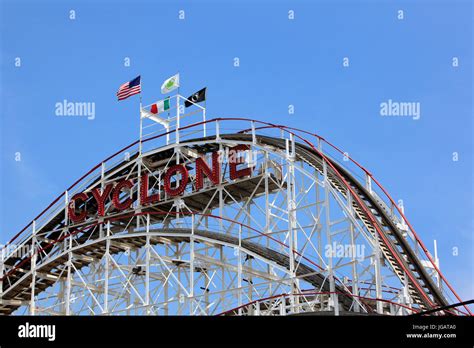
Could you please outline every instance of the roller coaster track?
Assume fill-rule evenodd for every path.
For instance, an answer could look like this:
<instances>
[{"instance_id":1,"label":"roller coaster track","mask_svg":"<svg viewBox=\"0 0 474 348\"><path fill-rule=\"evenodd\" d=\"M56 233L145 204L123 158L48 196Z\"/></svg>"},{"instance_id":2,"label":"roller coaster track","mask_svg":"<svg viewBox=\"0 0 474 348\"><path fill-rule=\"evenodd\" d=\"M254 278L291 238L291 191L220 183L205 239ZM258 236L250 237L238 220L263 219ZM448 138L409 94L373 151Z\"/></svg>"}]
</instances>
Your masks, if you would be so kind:
<instances>
[{"instance_id":1,"label":"roller coaster track","mask_svg":"<svg viewBox=\"0 0 474 348\"><path fill-rule=\"evenodd\" d=\"M407 282L409 294L415 303L423 310L449 305L449 303L435 284L397 226L397 221L391 216L382 202L370 192L351 174L335 161L313 147L296 142L296 157L313 167L322 175L326 174L331 186L346 198L349 194L354 198L351 202L357 217L378 242L383 256L402 283ZM2 277L3 287L2 300L10 300L9 304L0 304L0 313L10 314L21 305L12 303L16 301L26 301L31 293L30 285L31 277L29 257L21 259L11 258L3 261L11 270ZM273 148L278 151L286 150L285 139L257 135L255 139L249 134L239 133L222 135L220 139L245 142L256 141L259 146ZM37 283L35 292L39 293L56 282L54 274L60 274L61 267L66 261L62 255L52 260L48 259L43 266L40 257L37 268L38 272L51 274L51 280L46 278ZM243 248L283 267L289 268L288 256L255 243L243 241ZM51 241L56 242L64 225L64 210L52 217L38 232L52 231L40 245L44 248L50 247ZM327 283L319 271L302 264L297 271L297 275L323 291L329 291ZM215 232L196 230L195 234L202 238L232 245L236 244L235 237ZM103 241L98 239L96 245L85 244L84 249L78 248L75 253L86 252L94 257L89 260L100 258L103 253ZM107 171L114 174L110 177L122 177L133 173L136 169L130 160L130 166L125 166L123 161ZM149 158L143 157L144 161L155 162L171 157L173 149L168 149L164 151L153 153ZM180 146L186 146L186 143L198 140L205 144L197 146L208 150L216 147L212 142L216 137L208 137L181 142ZM162 230L160 232L175 233L180 234L175 238L185 241L189 240L190 231ZM197 212L203 212L199 208L198 200L189 199L187 203ZM345 296L341 296L343 305L347 310L354 301ZM88 257L78 261L79 268L89 264ZM144 239L140 237L132 243L138 247L144 243ZM171 202L159 208L162 212L171 209ZM99 184L99 177L90 184L89 189ZM115 247L110 251L118 253L124 250L120 247ZM84 233L79 237L89 241L91 237ZM347 292L339 285L337 291L341 293ZM94 209L90 201L87 209ZM234 186L236 190L244 186ZM251 178L247 184L252 185ZM137 193L132 197L137 198ZM245 185L244 181L239 185Z\"/></svg>"},{"instance_id":2,"label":"roller coaster track","mask_svg":"<svg viewBox=\"0 0 474 348\"><path fill-rule=\"evenodd\" d=\"M437 305L442 306L448 303L439 289L435 285L395 223L389 216L387 211L377 201L354 177L336 162L327 157L323 158L311 148L302 144L296 144L296 152L298 157L314 167L323 175L323 160L329 160L333 167L337 170L337 174L333 171L328 172L328 179L334 187L345 197L348 193L346 182L358 196L360 200L353 200L352 203L358 217L374 237L380 231L385 238L379 238L379 244L385 258L399 278L403 282L407 275L411 275L408 287L411 297L423 308L432 308L432 302L426 295L432 296ZM282 148L286 144L280 139L271 139L265 138L264 143ZM371 218L370 213L375 219Z\"/></svg>"},{"instance_id":3,"label":"roller coaster track","mask_svg":"<svg viewBox=\"0 0 474 348\"><path fill-rule=\"evenodd\" d=\"M239 241L238 237L212 231L171 228L171 229L150 230L149 233L153 235L150 239L150 244L158 244L163 243L161 235L165 235L166 239L176 243L181 242L190 242L191 235L198 243L201 242L213 243L230 247L235 247L239 246ZM94 239L94 243L81 243L92 236L82 236L82 241L78 240L79 246L73 248L74 255L79 257L74 260L75 268L79 270L84 267L87 267L90 263L103 257L105 252L105 238L100 238ZM255 254L282 267L289 269L289 260L288 256L264 246L243 239L240 243L241 249L249 255ZM36 291L39 293L52 285L63 273L63 267L67 260L67 252L63 252L56 257L50 260L37 269L38 272L50 275L49 279L45 279L43 283L38 285ZM116 254L124 252L131 246L135 248L143 247L146 243L146 235L132 235L130 236L118 236L111 238L112 242L110 249L110 254ZM311 284L316 288L329 292L329 285L325 278L317 270L305 265L301 265L296 272L297 277L306 281ZM352 307L353 301L349 294L340 285L337 288L341 294L346 294L342 299L343 308L347 310ZM21 279L17 287L23 288L21 293L26 298L31 294L27 291L24 291L30 282L30 278L26 276ZM6 314L18 308L18 306L10 305L8 307L9 311L2 314ZM178 266L185 262L180 260L172 260ZM194 270L198 271L197 266Z\"/></svg>"}]
</instances>

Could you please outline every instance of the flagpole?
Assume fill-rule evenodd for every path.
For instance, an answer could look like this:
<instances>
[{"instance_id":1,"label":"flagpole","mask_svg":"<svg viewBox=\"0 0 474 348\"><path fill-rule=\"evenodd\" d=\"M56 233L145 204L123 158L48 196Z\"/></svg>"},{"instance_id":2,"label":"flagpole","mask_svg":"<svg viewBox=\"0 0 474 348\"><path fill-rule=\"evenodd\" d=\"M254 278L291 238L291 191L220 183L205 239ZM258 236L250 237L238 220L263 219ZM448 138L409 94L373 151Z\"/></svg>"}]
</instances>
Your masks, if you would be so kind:
<instances>
[{"instance_id":1,"label":"flagpole","mask_svg":"<svg viewBox=\"0 0 474 348\"><path fill-rule=\"evenodd\" d=\"M179 137L180 119L179 101L180 93L179 95L181 81L178 81L178 86L176 99L176 105L177 109L176 114L176 143L179 143ZM180 80L180 73L178 70L178 74ZM178 161L178 158L177 159Z\"/></svg>"},{"instance_id":2,"label":"flagpole","mask_svg":"<svg viewBox=\"0 0 474 348\"><path fill-rule=\"evenodd\" d=\"M179 92L181 80L178 84L177 101L177 108L176 115L177 119L176 126L176 144L179 144L180 141L179 136L180 120L179 99ZM180 213L180 208L178 204L176 204L176 217L178 225L180 222L180 216L179 211ZM180 148L178 147L177 146L178 152L176 152L176 162L177 166L179 164L180 152L179 153ZM178 70L178 76L180 80L180 75Z\"/></svg>"},{"instance_id":3,"label":"flagpole","mask_svg":"<svg viewBox=\"0 0 474 348\"><path fill-rule=\"evenodd\" d=\"M142 126L142 122L143 122L141 113L142 109L142 90L140 86L139 102L139 112L140 122L139 141L139 155L141 155L142 151L142 131L143 127ZM140 79L140 84L141 86L142 81L141 76Z\"/></svg>"},{"instance_id":4,"label":"flagpole","mask_svg":"<svg viewBox=\"0 0 474 348\"><path fill-rule=\"evenodd\" d=\"M141 113L142 109L142 79L140 74L140 82L139 105L139 116L140 120L139 125L140 123L139 140L139 148L137 168L137 175L140 179L141 178L142 172L142 143L143 121ZM138 183L137 192L141 192L141 181L139 178ZM140 220L138 215L137 217L136 226L138 230L140 226ZM140 210L141 212L141 204L140 199L137 199L137 206Z\"/></svg>"},{"instance_id":5,"label":"flagpole","mask_svg":"<svg viewBox=\"0 0 474 348\"><path fill-rule=\"evenodd\" d=\"M203 134L205 138L207 134L206 130L207 126L206 128L206 98L204 100L203 120ZM207 94L207 88L206 86L205 94ZM206 97L206 95L204 96Z\"/></svg>"}]
</instances>

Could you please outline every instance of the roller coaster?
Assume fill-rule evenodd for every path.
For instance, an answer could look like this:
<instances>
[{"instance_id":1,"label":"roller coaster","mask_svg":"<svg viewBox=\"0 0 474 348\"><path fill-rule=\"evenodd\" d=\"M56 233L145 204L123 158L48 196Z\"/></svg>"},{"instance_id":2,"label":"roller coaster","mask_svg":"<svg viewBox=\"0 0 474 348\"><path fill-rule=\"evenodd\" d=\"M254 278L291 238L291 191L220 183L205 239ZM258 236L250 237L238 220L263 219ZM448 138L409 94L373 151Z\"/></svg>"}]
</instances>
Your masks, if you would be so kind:
<instances>
[{"instance_id":1,"label":"roller coaster","mask_svg":"<svg viewBox=\"0 0 474 348\"><path fill-rule=\"evenodd\" d=\"M139 139L96 165L60 195L12 239L2 251L0 301L0 314L66 315L409 315L447 306L462 301L439 269L437 260L430 253L406 218L403 211L371 173L344 152L317 134L281 125L243 118L205 118L205 109L198 105L188 116L179 111L181 95L175 95L177 117L171 118L164 132L153 117L141 116ZM466 306L439 311L432 315L471 315L470 309ZM183 123L197 114L203 115L202 121L188 124ZM341 254L333 249L341 245Z\"/></svg>"}]
</instances>

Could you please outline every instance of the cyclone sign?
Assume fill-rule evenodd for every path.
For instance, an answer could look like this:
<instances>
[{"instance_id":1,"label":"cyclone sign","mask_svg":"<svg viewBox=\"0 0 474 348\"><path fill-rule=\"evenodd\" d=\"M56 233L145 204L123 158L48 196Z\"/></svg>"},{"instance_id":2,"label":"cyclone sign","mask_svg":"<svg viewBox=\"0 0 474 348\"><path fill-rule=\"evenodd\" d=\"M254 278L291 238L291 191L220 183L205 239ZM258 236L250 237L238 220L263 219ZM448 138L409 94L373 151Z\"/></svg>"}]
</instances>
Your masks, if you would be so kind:
<instances>
[{"instance_id":1,"label":"cyclone sign","mask_svg":"<svg viewBox=\"0 0 474 348\"><path fill-rule=\"evenodd\" d=\"M127 179L107 184L101 189L96 187L88 192L81 192L74 195L68 203L68 218L75 223L83 222L88 217L94 216L103 217L105 213L105 205L110 199L116 212L127 210L132 206L133 200L130 195L135 185L139 185L139 206L146 206L160 201L164 199L176 197L182 195L190 182L194 193L204 188L204 179L207 178L209 185L217 185L222 181L221 168L226 157L228 163L230 180L234 180L252 175L253 165L244 166L246 161L242 155L249 152L249 147L245 145L238 145L226 151L219 150L211 153L212 165L208 164L203 154L194 161L194 177L190 172L189 165L176 164L163 171L160 183L155 183L159 191L150 195L150 181L147 173L142 174L137 180ZM93 211L87 209L85 202L91 197L92 201Z\"/></svg>"}]
</instances>

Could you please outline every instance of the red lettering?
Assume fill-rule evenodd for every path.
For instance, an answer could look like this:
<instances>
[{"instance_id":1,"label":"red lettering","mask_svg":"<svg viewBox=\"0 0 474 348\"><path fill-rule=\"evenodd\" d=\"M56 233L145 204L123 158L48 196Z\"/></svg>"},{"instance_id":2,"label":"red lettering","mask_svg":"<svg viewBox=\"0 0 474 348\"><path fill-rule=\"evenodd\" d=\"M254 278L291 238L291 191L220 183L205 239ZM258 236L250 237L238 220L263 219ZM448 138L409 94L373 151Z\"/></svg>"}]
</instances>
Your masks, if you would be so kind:
<instances>
[{"instance_id":1,"label":"red lettering","mask_svg":"<svg viewBox=\"0 0 474 348\"><path fill-rule=\"evenodd\" d=\"M111 204L119 211L127 210L133 205L133 197L122 194L132 190L134 186L134 180L124 180L114 184L110 183L102 189L98 188L91 189L91 193L96 202L97 208L97 215L102 218L105 214L105 205L111 195ZM206 177L212 185L217 185L221 182L222 176L220 151L212 152L211 165L209 164L205 155L196 159L195 166L195 185L194 189L198 191L203 189ZM159 185L163 185L164 191L168 197L175 197L183 194L188 184L189 178L188 168L183 164L178 164L168 168L161 182L151 181ZM229 149L229 174L230 180L234 180L252 175L253 165L241 166L246 163L241 153L250 150L250 146L241 144ZM71 221L76 223L84 221L88 217L88 212L85 208L79 209L79 204L84 204L90 196L84 192L74 195L68 205L68 216ZM160 201L160 194L149 194L150 189L149 174L145 173L140 177L140 188L139 199L140 205L148 205Z\"/></svg>"},{"instance_id":2,"label":"red lettering","mask_svg":"<svg viewBox=\"0 0 474 348\"><path fill-rule=\"evenodd\" d=\"M131 205L132 204L132 200L130 197L122 202L120 202L120 195L123 189L125 188L132 189L134 183L130 180L123 180L116 185L114 189L113 196L112 200L115 207L120 211L128 209Z\"/></svg>"},{"instance_id":3,"label":"red lettering","mask_svg":"<svg viewBox=\"0 0 474 348\"><path fill-rule=\"evenodd\" d=\"M219 184L221 172L219 157L219 153L215 151L212 155L212 172L204 158L201 157L196 159L196 190L202 189L204 185L204 175L210 179L214 185Z\"/></svg>"},{"instance_id":4,"label":"red lettering","mask_svg":"<svg viewBox=\"0 0 474 348\"><path fill-rule=\"evenodd\" d=\"M159 194L155 194L151 196L148 196L149 186L148 178L148 174L146 173L141 176L140 193L140 204L143 205L151 204L152 203L159 200Z\"/></svg>"},{"instance_id":5,"label":"red lettering","mask_svg":"<svg viewBox=\"0 0 474 348\"><path fill-rule=\"evenodd\" d=\"M236 169L238 165L244 163L244 159L238 155L240 152L249 150L249 146L241 144L234 147L229 151L229 155L230 159L229 163L230 179L233 180L243 177L252 175L252 168L250 167L240 169Z\"/></svg>"},{"instance_id":6,"label":"red lettering","mask_svg":"<svg viewBox=\"0 0 474 348\"><path fill-rule=\"evenodd\" d=\"M164 187L165 191L168 195L173 196L181 195L184 191L186 187L188 180L188 172L186 168L182 165L174 165L168 169L165 175L164 180ZM171 188L171 177L177 173L181 174L181 180L176 179L176 187Z\"/></svg>"},{"instance_id":7,"label":"red lettering","mask_svg":"<svg viewBox=\"0 0 474 348\"><path fill-rule=\"evenodd\" d=\"M74 195L68 205L68 216L72 221L76 223L81 222L85 219L87 215L87 212L84 208L83 211L78 214L76 214L76 204L80 199L83 203L84 202L86 201L88 197L86 193L82 192Z\"/></svg>"},{"instance_id":8,"label":"red lettering","mask_svg":"<svg viewBox=\"0 0 474 348\"><path fill-rule=\"evenodd\" d=\"M98 215L100 216L104 216L105 212L105 202L109 195L113 187L113 183L109 183L105 188L101 194L100 189L96 188L94 188L91 192L95 199L97 203L98 209Z\"/></svg>"}]
</instances>

